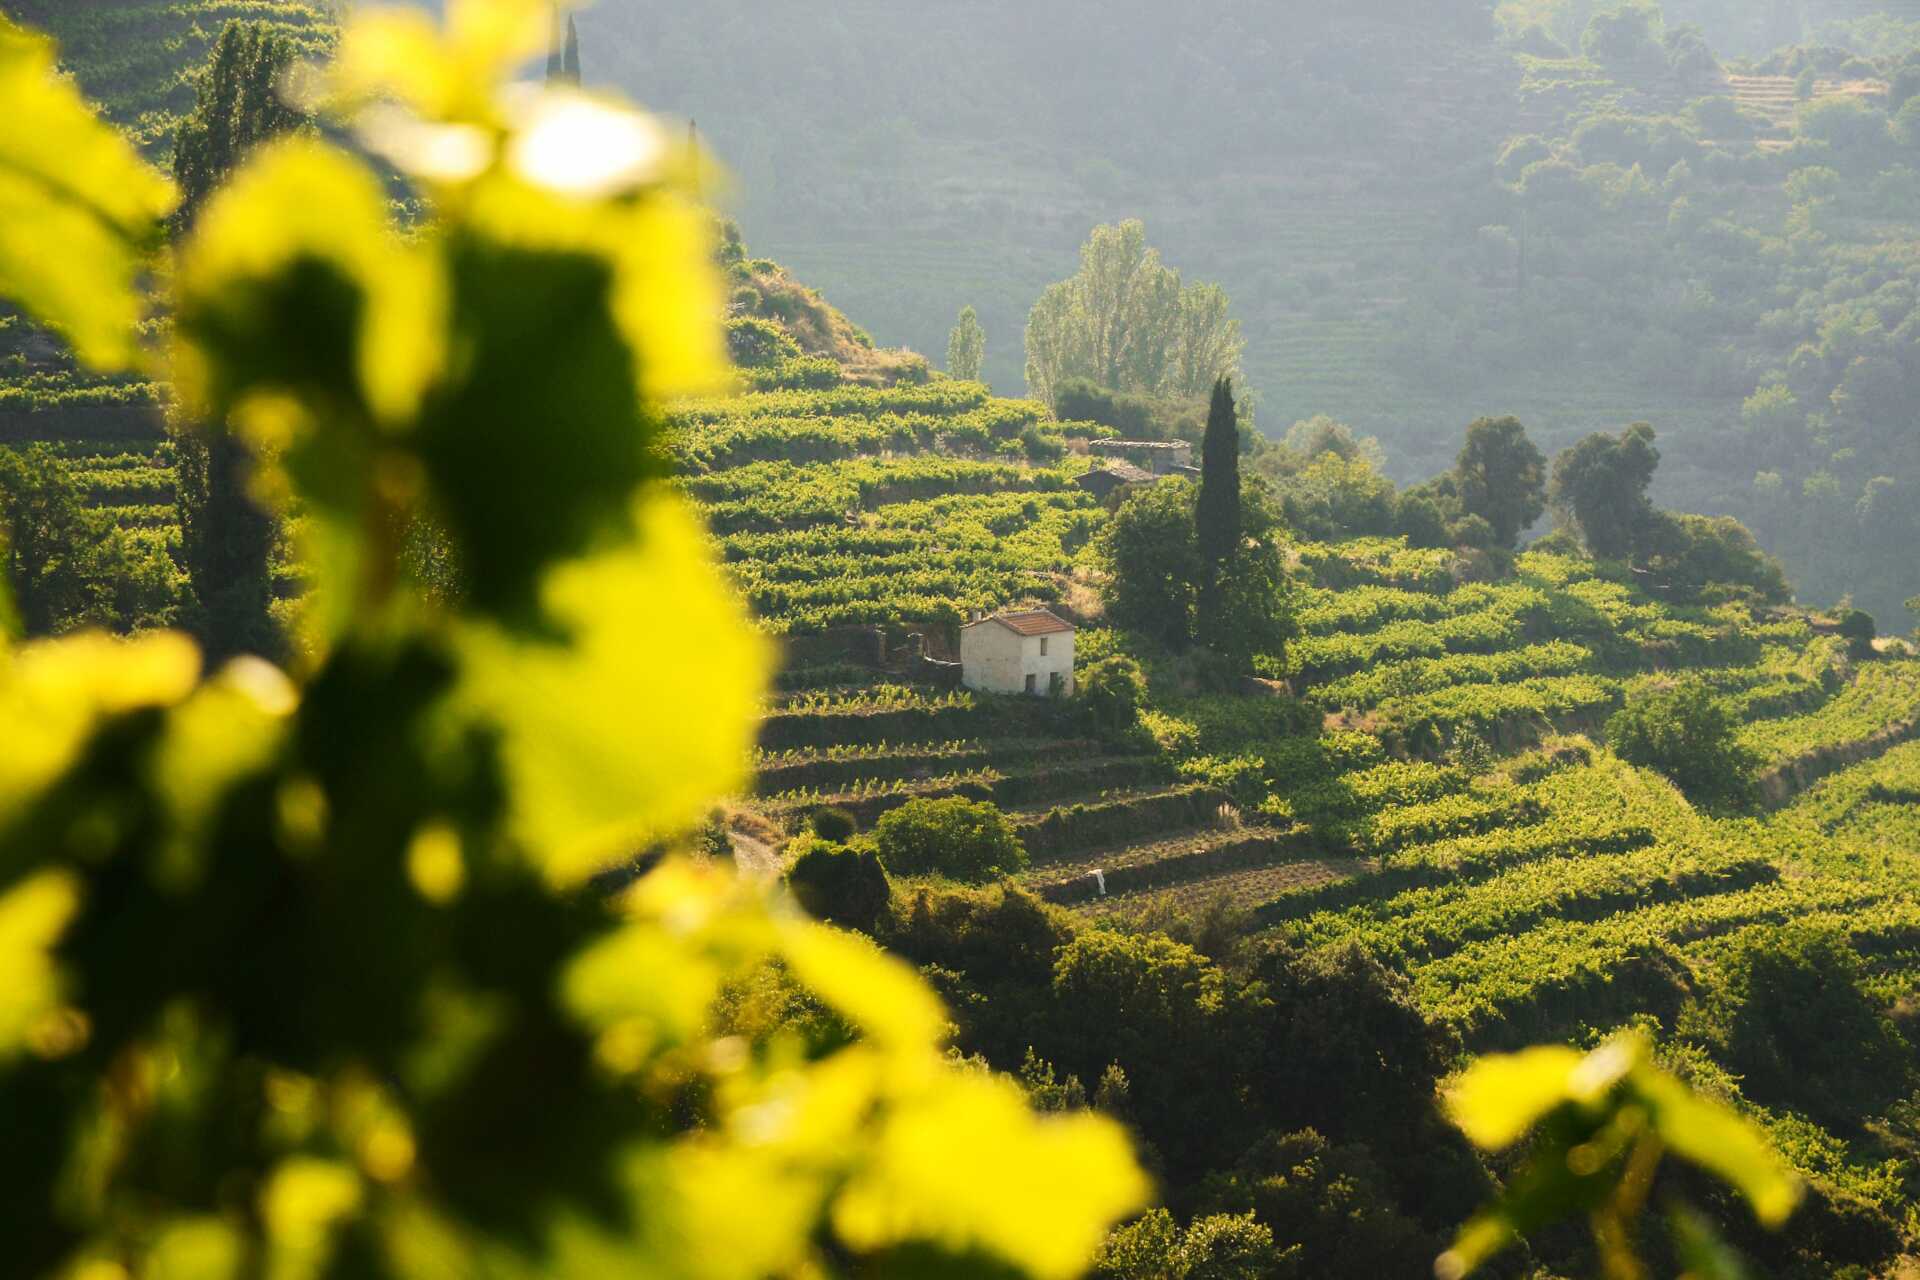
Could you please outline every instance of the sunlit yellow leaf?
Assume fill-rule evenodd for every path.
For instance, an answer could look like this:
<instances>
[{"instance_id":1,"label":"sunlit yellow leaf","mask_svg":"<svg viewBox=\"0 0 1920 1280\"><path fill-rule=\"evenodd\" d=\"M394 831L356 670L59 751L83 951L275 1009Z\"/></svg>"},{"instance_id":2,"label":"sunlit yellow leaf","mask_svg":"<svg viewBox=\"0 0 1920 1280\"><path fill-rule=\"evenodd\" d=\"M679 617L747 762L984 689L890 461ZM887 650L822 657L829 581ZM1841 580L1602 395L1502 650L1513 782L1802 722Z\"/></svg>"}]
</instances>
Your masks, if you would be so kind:
<instances>
[{"instance_id":1,"label":"sunlit yellow leaf","mask_svg":"<svg viewBox=\"0 0 1920 1280\"><path fill-rule=\"evenodd\" d=\"M1674 1153L1703 1167L1744 1194L1762 1224L1776 1228L1793 1212L1803 1192L1799 1180L1784 1166L1763 1135L1752 1124L1716 1102L1693 1094L1678 1079L1649 1067L1634 1075L1634 1089L1649 1107L1656 1132Z\"/></svg>"},{"instance_id":2,"label":"sunlit yellow leaf","mask_svg":"<svg viewBox=\"0 0 1920 1280\"><path fill-rule=\"evenodd\" d=\"M372 8L348 22L328 78L335 101L343 105L393 98L436 121L486 120L491 112L494 86L547 43L553 5L547 0L451 0L444 29L419 12L394 7Z\"/></svg>"},{"instance_id":3,"label":"sunlit yellow leaf","mask_svg":"<svg viewBox=\"0 0 1920 1280\"><path fill-rule=\"evenodd\" d=\"M193 642L174 633L153 633L131 641L90 633L0 650L0 759L0 823L10 819L20 805L70 765L100 718L143 708L176 704L193 689L201 661Z\"/></svg>"},{"instance_id":4,"label":"sunlit yellow leaf","mask_svg":"<svg viewBox=\"0 0 1920 1280\"><path fill-rule=\"evenodd\" d=\"M704 211L669 195L643 201L627 214L618 245L615 309L641 357L640 374L644 392L659 399L701 394L719 385L727 370L723 331L724 297L717 274L711 267L711 221Z\"/></svg>"},{"instance_id":5,"label":"sunlit yellow leaf","mask_svg":"<svg viewBox=\"0 0 1920 1280\"><path fill-rule=\"evenodd\" d=\"M1063 1280L1081 1274L1112 1223L1143 1204L1148 1188L1120 1127L1091 1113L1037 1118L1016 1086L995 1077L955 1073L943 1087L890 1113L871 1153L835 1201L832 1220L841 1238L859 1251L877 1250L921 1240L955 1252L978 1249L1012 1261L1040 1280Z\"/></svg>"},{"instance_id":6,"label":"sunlit yellow leaf","mask_svg":"<svg viewBox=\"0 0 1920 1280\"><path fill-rule=\"evenodd\" d=\"M695 948L673 938L656 926L636 923L593 945L569 964L562 979L562 1002L576 1018L612 1036L614 1043L629 1043L642 1055L656 1045L681 1042L695 1035L703 1026L724 974ZM614 1063L632 1070L638 1061Z\"/></svg>"},{"instance_id":7,"label":"sunlit yellow leaf","mask_svg":"<svg viewBox=\"0 0 1920 1280\"><path fill-rule=\"evenodd\" d=\"M932 1047L942 1036L948 1020L938 1001L916 974L860 935L843 932L823 925L802 924L792 927L782 946L795 978L852 1021L866 1037L883 1046Z\"/></svg>"},{"instance_id":8,"label":"sunlit yellow leaf","mask_svg":"<svg viewBox=\"0 0 1920 1280\"><path fill-rule=\"evenodd\" d=\"M58 974L50 953L79 906L80 891L77 879L67 872L47 871L30 877L0 895L0 1064L17 1055L37 1022L55 1009L61 995Z\"/></svg>"},{"instance_id":9,"label":"sunlit yellow leaf","mask_svg":"<svg viewBox=\"0 0 1920 1280\"><path fill-rule=\"evenodd\" d=\"M160 858L163 877L191 875L197 861L197 850L229 787L247 774L266 765L283 739L286 722L297 705L297 694L283 673L258 658L241 658L230 664L172 712L149 765L153 786L170 818L170 829Z\"/></svg>"},{"instance_id":10,"label":"sunlit yellow leaf","mask_svg":"<svg viewBox=\"0 0 1920 1280\"><path fill-rule=\"evenodd\" d=\"M70 82L56 75L51 44L0 16L0 121L8 122L0 131L0 294L64 332L82 359L103 369L129 366L137 357L136 331L144 305L134 285L175 198L171 184L149 168L121 135L96 119Z\"/></svg>"},{"instance_id":11,"label":"sunlit yellow leaf","mask_svg":"<svg viewBox=\"0 0 1920 1280\"><path fill-rule=\"evenodd\" d=\"M1491 1150L1501 1150L1518 1140L1549 1112L1569 1100L1571 1079L1583 1061L1582 1055L1568 1047L1548 1046L1529 1049L1518 1054L1488 1056L1475 1061L1449 1093L1445 1104L1454 1121L1476 1145Z\"/></svg>"},{"instance_id":12,"label":"sunlit yellow leaf","mask_svg":"<svg viewBox=\"0 0 1920 1280\"><path fill-rule=\"evenodd\" d=\"M305 139L289 139L262 148L206 207L182 256L178 282L176 376L189 403L204 415L224 415L253 398L290 392L323 412L354 408L340 402L343 378L357 385L367 410L383 424L408 420L443 363L446 291L433 256L402 244L388 224L386 193L365 166L336 150ZM359 314L338 318L321 309L336 300L318 282L294 274L304 264L324 269L359 295ZM327 331L342 318L354 326L350 332ZM328 363L336 355L348 359L345 368Z\"/></svg>"},{"instance_id":13,"label":"sunlit yellow leaf","mask_svg":"<svg viewBox=\"0 0 1920 1280\"><path fill-rule=\"evenodd\" d=\"M508 777L513 833L556 883L573 883L608 863L695 824L716 797L736 791L744 782L769 658L766 641L748 627L739 600L725 587L695 521L678 501L645 501L637 514L638 542L556 568L545 583L542 600L551 622L569 633L570 644L552 643L477 621L463 625L460 642L461 673L453 710L456 722L496 726Z\"/></svg>"},{"instance_id":14,"label":"sunlit yellow leaf","mask_svg":"<svg viewBox=\"0 0 1920 1280\"><path fill-rule=\"evenodd\" d=\"M240 1275L245 1257L245 1246L237 1231L222 1219L207 1217L177 1221L161 1230L140 1273L144 1280L226 1280Z\"/></svg>"},{"instance_id":15,"label":"sunlit yellow leaf","mask_svg":"<svg viewBox=\"0 0 1920 1280\"><path fill-rule=\"evenodd\" d=\"M693 1141L668 1151L664 1164L672 1189L675 1226L684 1244L680 1261L685 1274L705 1280L753 1280L757 1277L796 1274L796 1265L807 1255L811 1226L818 1219L825 1192L825 1180L771 1159L764 1152ZM727 1242L724 1248L713 1247L718 1240Z\"/></svg>"},{"instance_id":16,"label":"sunlit yellow leaf","mask_svg":"<svg viewBox=\"0 0 1920 1280\"><path fill-rule=\"evenodd\" d=\"M356 1172L344 1163L310 1157L293 1157L281 1163L269 1178L259 1198L262 1217L275 1246L296 1251L311 1251L323 1245L334 1225L357 1209L361 1200L361 1182Z\"/></svg>"}]
</instances>

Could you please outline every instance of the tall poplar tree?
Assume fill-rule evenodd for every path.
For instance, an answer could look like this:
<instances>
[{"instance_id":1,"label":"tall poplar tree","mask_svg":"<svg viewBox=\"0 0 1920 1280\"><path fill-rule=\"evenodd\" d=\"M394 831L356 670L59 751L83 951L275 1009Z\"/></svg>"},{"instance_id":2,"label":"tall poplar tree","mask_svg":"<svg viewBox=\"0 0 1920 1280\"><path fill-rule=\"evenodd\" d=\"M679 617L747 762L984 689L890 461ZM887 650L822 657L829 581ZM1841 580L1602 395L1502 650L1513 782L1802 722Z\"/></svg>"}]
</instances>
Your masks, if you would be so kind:
<instances>
[{"instance_id":1,"label":"tall poplar tree","mask_svg":"<svg viewBox=\"0 0 1920 1280\"><path fill-rule=\"evenodd\" d=\"M1166 266L1147 242L1143 223L1132 220L1117 225L1096 227L1081 251L1080 271L1044 291L1030 312L1026 333L1027 377L1030 393L1050 404L1062 383L1081 377L1113 390L1186 399L1204 396L1217 379L1237 373L1245 345L1238 322L1228 315L1228 296L1216 285L1183 283L1180 273Z\"/></svg>"},{"instance_id":2,"label":"tall poplar tree","mask_svg":"<svg viewBox=\"0 0 1920 1280\"><path fill-rule=\"evenodd\" d=\"M226 427L174 423L172 428L179 459L176 471L175 499L191 598L185 623L201 642L210 664L243 652L276 656L282 644L269 609L273 598L271 564L276 522L247 491L254 465L250 447ZM281 98L277 85L293 58L293 48L261 24L230 22L220 35L199 86L195 109L182 123L177 133L173 169L182 193L179 227L190 226L207 198L258 144L303 126L308 118Z\"/></svg>"},{"instance_id":3,"label":"tall poplar tree","mask_svg":"<svg viewBox=\"0 0 1920 1280\"><path fill-rule=\"evenodd\" d=\"M974 307L967 305L959 314L957 323L951 332L948 349L948 373L957 379L974 380L980 379L985 347L985 333Z\"/></svg>"},{"instance_id":4,"label":"tall poplar tree","mask_svg":"<svg viewBox=\"0 0 1920 1280\"><path fill-rule=\"evenodd\" d=\"M1242 528L1239 425L1230 379L1222 376L1214 384L1209 414L1202 445L1202 474L1195 510L1196 540L1201 564L1200 605L1202 634L1210 643L1220 638L1215 634L1221 624L1220 589L1222 575L1229 572L1241 540Z\"/></svg>"}]
</instances>

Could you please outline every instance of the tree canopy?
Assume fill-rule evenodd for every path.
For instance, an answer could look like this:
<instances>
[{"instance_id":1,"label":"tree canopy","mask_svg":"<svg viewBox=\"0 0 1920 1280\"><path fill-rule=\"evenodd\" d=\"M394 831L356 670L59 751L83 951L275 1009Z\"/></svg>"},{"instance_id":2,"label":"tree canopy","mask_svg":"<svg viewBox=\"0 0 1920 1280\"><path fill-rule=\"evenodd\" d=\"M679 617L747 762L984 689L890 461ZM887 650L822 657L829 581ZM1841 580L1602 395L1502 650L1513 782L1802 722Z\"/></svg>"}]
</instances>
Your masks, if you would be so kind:
<instances>
[{"instance_id":1,"label":"tree canopy","mask_svg":"<svg viewBox=\"0 0 1920 1280\"><path fill-rule=\"evenodd\" d=\"M1245 344L1224 292L1217 284L1184 284L1179 272L1164 265L1157 250L1148 247L1144 223L1134 220L1096 227L1082 249L1078 274L1045 290L1029 315L1026 337L1028 387L1035 396L1050 403L1062 381L1083 377L1113 390L1181 398L1205 397L1219 379L1237 374Z\"/></svg>"},{"instance_id":2,"label":"tree canopy","mask_svg":"<svg viewBox=\"0 0 1920 1280\"><path fill-rule=\"evenodd\" d=\"M1521 533L1535 522L1546 509L1547 468L1545 459L1516 418L1479 418L1468 427L1465 442L1453 472L1462 509L1487 521L1499 546L1513 547Z\"/></svg>"}]
</instances>

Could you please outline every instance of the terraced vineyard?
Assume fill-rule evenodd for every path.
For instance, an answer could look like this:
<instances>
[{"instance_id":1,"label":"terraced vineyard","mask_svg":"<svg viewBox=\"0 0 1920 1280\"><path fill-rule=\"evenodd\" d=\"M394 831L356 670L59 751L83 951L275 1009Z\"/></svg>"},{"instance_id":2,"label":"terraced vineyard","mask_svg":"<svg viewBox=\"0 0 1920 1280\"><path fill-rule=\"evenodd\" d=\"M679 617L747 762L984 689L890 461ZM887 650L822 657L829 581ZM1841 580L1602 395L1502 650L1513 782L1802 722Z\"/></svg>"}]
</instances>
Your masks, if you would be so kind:
<instances>
[{"instance_id":1,"label":"terraced vineyard","mask_svg":"<svg viewBox=\"0 0 1920 1280\"><path fill-rule=\"evenodd\" d=\"M179 118L193 107L195 92L193 77L226 24L234 20L265 23L307 57L320 57L331 49L335 36L334 5L325 0L111 0L83 3L76 0L8 0L0 9L58 39L64 64L108 118L128 130L153 159L164 160L170 153Z\"/></svg>"},{"instance_id":2,"label":"terraced vineyard","mask_svg":"<svg viewBox=\"0 0 1920 1280\"><path fill-rule=\"evenodd\" d=\"M1185 692L1156 670L1144 738L1099 740L1058 705L890 685L880 679L788 694L769 718L758 805L791 827L820 804L848 808L864 826L911 796L963 795L994 800L1010 812L1031 856L1020 881L1047 900L1114 927L1218 909L1306 949L1360 946L1409 977L1417 1003L1482 1049L1567 1037L1587 1025L1676 1010L1693 979L1731 939L1787 921L1833 924L1870 956L1876 983L1891 996L1920 992L1920 745L1901 745L1920 726L1920 662L1901 658L1853 662L1819 619L1798 612L1670 606L1577 560L1532 552L1502 581L1456 583L1453 556L1380 541L1295 548L1298 570L1312 581L1301 602L1302 638L1262 671L1290 697ZM1718 817L1695 809L1666 779L1623 763L1599 745L1601 724L1634 688L1686 675L1708 684L1744 721L1743 742L1758 755L1770 817ZM1127 646L1126 638L1089 626L1079 637L1089 659ZM878 514L849 502L853 519L809 524L849 538ZM865 458L838 464L847 494L869 493ZM936 468L945 487L978 487L985 472ZM904 485L936 464L895 458ZM1051 483L1043 466L1026 483L1038 493ZM1027 518L1042 529L1055 513L1037 508Z\"/></svg>"},{"instance_id":3,"label":"terraced vineyard","mask_svg":"<svg viewBox=\"0 0 1920 1280\"><path fill-rule=\"evenodd\" d=\"M1303 611L1308 635L1285 661L1270 663L1324 719L1316 731L1276 697L1158 693L1143 720L1153 744L1093 739L1058 705L874 685L790 694L769 721L769 735L787 745L762 756L760 805L790 825L821 803L847 807L865 824L912 794L992 798L1010 811L1032 858L1021 883L1095 927L1153 928L1184 916L1230 921L1309 951L1359 947L1407 977L1416 1004L1479 1051L1566 1039L1649 1015L1670 1022L1729 946L1784 925L1834 929L1863 955L1873 993L1895 1008L1920 1000L1920 743L1901 741L1920 717L1920 663L1903 659L1855 664L1806 617L1669 609L1570 561L1526 555L1513 582L1459 585L1437 581L1430 555L1369 545L1303 549L1318 578L1352 584L1314 588ZM1621 762L1594 741L1600 719L1637 683L1666 681L1682 670L1709 684L1746 718L1745 742L1765 758L1770 814L1720 817L1697 810L1664 778ZM1906 1194L1901 1174L1873 1135L1839 1135L1795 1113L1748 1106L1782 1151L1833 1196L1898 1216ZM861 704L876 732L849 735L829 723ZM1088 654L1111 650L1118 637L1083 629Z\"/></svg>"},{"instance_id":4,"label":"terraced vineyard","mask_svg":"<svg viewBox=\"0 0 1920 1280\"><path fill-rule=\"evenodd\" d=\"M1069 482L1087 463L1066 455L1061 428L1034 402L993 399L979 384L942 382L924 386L769 392L685 405L675 414L676 450L685 467L682 483L719 538L725 559L758 614L777 632L815 633L843 626L932 627L1020 600L1054 600L1100 517L1096 500Z\"/></svg>"}]
</instances>

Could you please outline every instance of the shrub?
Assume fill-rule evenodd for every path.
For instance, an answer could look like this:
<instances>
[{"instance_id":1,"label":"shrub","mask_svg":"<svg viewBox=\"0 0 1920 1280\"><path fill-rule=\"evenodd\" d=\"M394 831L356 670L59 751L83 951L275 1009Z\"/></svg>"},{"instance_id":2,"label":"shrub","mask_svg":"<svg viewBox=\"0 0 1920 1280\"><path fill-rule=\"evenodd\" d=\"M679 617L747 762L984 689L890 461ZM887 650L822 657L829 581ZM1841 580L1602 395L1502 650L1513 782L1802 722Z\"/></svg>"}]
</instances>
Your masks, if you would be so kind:
<instances>
[{"instance_id":1,"label":"shrub","mask_svg":"<svg viewBox=\"0 0 1920 1280\"><path fill-rule=\"evenodd\" d=\"M809 824L813 833L824 840L837 843L849 840L857 833L858 828L855 816L843 808L823 807L812 812Z\"/></svg>"},{"instance_id":2,"label":"shrub","mask_svg":"<svg viewBox=\"0 0 1920 1280\"><path fill-rule=\"evenodd\" d=\"M1130 657L1116 654L1092 663L1077 677L1078 702L1087 720L1100 732L1121 733L1137 724L1139 710L1145 699L1146 679L1140 665Z\"/></svg>"},{"instance_id":3,"label":"shrub","mask_svg":"<svg viewBox=\"0 0 1920 1280\"><path fill-rule=\"evenodd\" d=\"M979 882L1025 867L1027 855L1009 819L991 803L953 797L941 799L916 799L886 814L875 827L874 839L881 863L893 874L938 875L965 882Z\"/></svg>"},{"instance_id":4,"label":"shrub","mask_svg":"<svg viewBox=\"0 0 1920 1280\"><path fill-rule=\"evenodd\" d=\"M1205 407L1203 403L1164 399L1143 394L1114 391L1082 377L1062 381L1054 396L1053 407L1060 420L1096 423L1113 429L1124 438L1141 439L1198 438L1204 427Z\"/></svg>"},{"instance_id":5,"label":"shrub","mask_svg":"<svg viewBox=\"0 0 1920 1280\"><path fill-rule=\"evenodd\" d=\"M787 871L786 880L798 903L815 918L848 927L870 930L889 904L892 890L879 858L872 849L849 846L814 837L801 837L799 853Z\"/></svg>"},{"instance_id":6,"label":"shrub","mask_svg":"<svg viewBox=\"0 0 1920 1280\"><path fill-rule=\"evenodd\" d=\"M1057 435L1044 432L1036 425L1027 425L1021 432L1018 438L1021 447L1029 461L1043 465L1058 463L1064 456L1066 451L1064 441Z\"/></svg>"},{"instance_id":7,"label":"shrub","mask_svg":"<svg viewBox=\"0 0 1920 1280\"><path fill-rule=\"evenodd\" d=\"M801 347L778 322L751 315L733 317L726 322L726 337L729 355L735 364L743 368L769 368L801 356Z\"/></svg>"},{"instance_id":8,"label":"shrub","mask_svg":"<svg viewBox=\"0 0 1920 1280\"><path fill-rule=\"evenodd\" d=\"M1366 1147L1333 1144L1316 1131L1309 1129L1287 1134L1270 1133L1252 1146L1232 1171L1214 1175L1205 1183L1205 1205L1215 1213L1246 1214L1298 1249L1299 1274L1370 1276L1417 1275L1428 1269L1439 1244L1395 1206L1391 1179Z\"/></svg>"},{"instance_id":9,"label":"shrub","mask_svg":"<svg viewBox=\"0 0 1920 1280\"><path fill-rule=\"evenodd\" d=\"M1855 659L1871 658L1875 651L1874 643L1877 637L1877 628L1874 617L1858 608L1846 607L1839 611L1837 619L1839 635L1847 641L1849 656Z\"/></svg>"},{"instance_id":10,"label":"shrub","mask_svg":"<svg viewBox=\"0 0 1920 1280\"><path fill-rule=\"evenodd\" d=\"M1680 1013L1679 1032L1705 1044L1728 1069L1742 1076L1744 1093L1761 1105L1794 1107L1829 1123L1845 1124L1862 1113L1881 1109L1911 1089L1915 1072L1910 1049L1886 1014L1864 989L1865 965L1843 936L1828 930L1790 927L1741 937L1717 960L1700 995Z\"/></svg>"},{"instance_id":11,"label":"shrub","mask_svg":"<svg viewBox=\"0 0 1920 1280\"><path fill-rule=\"evenodd\" d=\"M1749 793L1756 760L1737 740L1737 722L1704 684L1689 681L1670 688L1636 691L1607 724L1608 745L1626 761L1662 772L1693 799L1701 801L1738 801Z\"/></svg>"}]
</instances>

